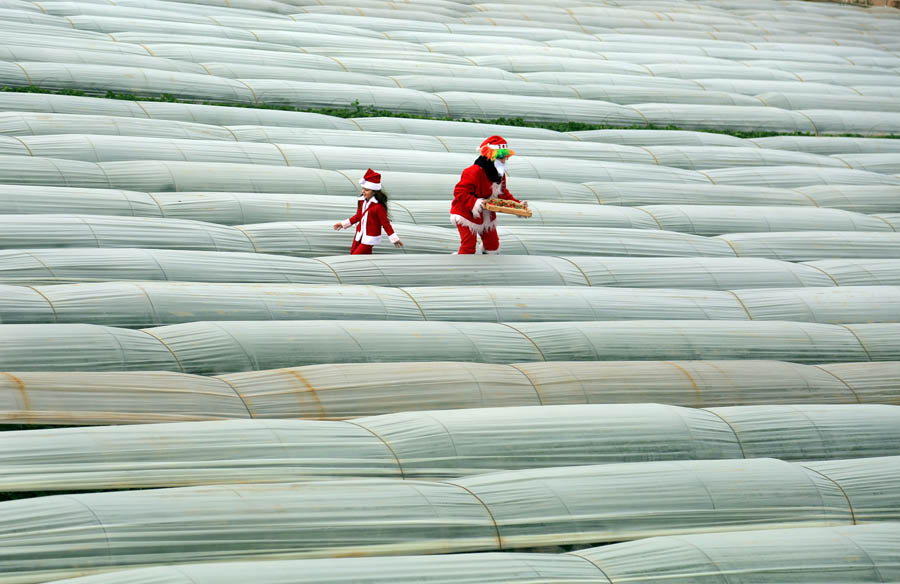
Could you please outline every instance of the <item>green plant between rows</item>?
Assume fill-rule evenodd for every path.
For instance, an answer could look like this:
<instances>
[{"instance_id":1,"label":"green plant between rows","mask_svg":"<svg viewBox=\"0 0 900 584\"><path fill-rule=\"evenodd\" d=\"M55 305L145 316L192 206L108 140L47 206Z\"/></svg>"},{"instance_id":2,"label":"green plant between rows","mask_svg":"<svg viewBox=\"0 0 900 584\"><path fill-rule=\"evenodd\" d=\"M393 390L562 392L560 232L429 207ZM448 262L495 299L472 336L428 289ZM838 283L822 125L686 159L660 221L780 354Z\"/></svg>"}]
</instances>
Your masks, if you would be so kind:
<instances>
[{"instance_id":1,"label":"green plant between rows","mask_svg":"<svg viewBox=\"0 0 900 584\"><path fill-rule=\"evenodd\" d=\"M464 122L547 129L559 132L568 132L598 130L640 130L691 131L729 135L743 139L779 136L818 136L814 133L794 132L746 131L722 129L689 129L673 125L661 126L650 124L644 125L620 126L569 121L561 122L546 122L530 121L519 118L501 118L487 119L473 118L457 119L447 116L439 117L377 109L372 106L361 105L356 100L347 108L301 108L284 105L258 104L246 104L184 99L165 93L154 96L139 96L131 94L108 91L103 95L72 89L51 90L32 85L25 87L0 87L1 92L37 93L74 96L97 97L118 100L178 103L288 111L319 114L342 118L387 117ZM841 133L828 136L898 139L900 135L895 134L872 136L850 133Z\"/></svg>"}]
</instances>

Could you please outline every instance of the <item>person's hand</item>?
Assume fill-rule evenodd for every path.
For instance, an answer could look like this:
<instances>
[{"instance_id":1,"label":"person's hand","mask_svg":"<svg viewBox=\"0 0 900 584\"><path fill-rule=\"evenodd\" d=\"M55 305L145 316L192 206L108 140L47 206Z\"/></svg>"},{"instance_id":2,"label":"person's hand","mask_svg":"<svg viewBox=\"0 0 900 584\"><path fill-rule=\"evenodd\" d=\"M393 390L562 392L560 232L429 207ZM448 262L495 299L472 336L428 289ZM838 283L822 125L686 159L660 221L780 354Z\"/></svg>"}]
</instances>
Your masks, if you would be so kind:
<instances>
[{"instance_id":1,"label":"person's hand","mask_svg":"<svg viewBox=\"0 0 900 584\"><path fill-rule=\"evenodd\" d=\"M337 231L341 230L343 229L343 225L342 222L338 222L333 225L333 229Z\"/></svg>"},{"instance_id":2,"label":"person's hand","mask_svg":"<svg viewBox=\"0 0 900 584\"><path fill-rule=\"evenodd\" d=\"M404 245L401 240L400 242L399 240L394 243L394 246L399 248L404 246Z\"/></svg>"},{"instance_id":3,"label":"person's hand","mask_svg":"<svg viewBox=\"0 0 900 584\"><path fill-rule=\"evenodd\" d=\"M481 198L477 198L472 211L474 217L480 217L482 213L483 207L485 203L485 199Z\"/></svg>"}]
</instances>

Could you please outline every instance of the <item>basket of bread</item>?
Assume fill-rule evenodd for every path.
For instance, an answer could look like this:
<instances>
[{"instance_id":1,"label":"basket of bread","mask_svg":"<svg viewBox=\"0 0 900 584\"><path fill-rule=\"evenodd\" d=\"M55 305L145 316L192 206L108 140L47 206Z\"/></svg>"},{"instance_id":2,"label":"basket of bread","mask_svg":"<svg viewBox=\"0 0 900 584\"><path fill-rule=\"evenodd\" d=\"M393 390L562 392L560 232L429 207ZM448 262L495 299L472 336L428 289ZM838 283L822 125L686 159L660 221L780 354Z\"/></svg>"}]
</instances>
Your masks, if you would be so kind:
<instances>
[{"instance_id":1,"label":"basket of bread","mask_svg":"<svg viewBox=\"0 0 900 584\"><path fill-rule=\"evenodd\" d=\"M527 204L505 199L493 198L485 200L484 209L499 213L503 213L526 217L532 217L532 211L528 208Z\"/></svg>"}]
</instances>

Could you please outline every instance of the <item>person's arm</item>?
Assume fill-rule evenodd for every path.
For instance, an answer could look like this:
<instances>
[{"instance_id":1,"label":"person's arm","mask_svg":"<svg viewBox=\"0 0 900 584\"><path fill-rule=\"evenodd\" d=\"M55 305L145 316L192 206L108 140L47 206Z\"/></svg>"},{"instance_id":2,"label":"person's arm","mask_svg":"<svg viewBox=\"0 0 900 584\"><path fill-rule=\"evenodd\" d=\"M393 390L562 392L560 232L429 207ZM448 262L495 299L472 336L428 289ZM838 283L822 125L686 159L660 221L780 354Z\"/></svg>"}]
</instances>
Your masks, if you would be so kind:
<instances>
[{"instance_id":1,"label":"person's arm","mask_svg":"<svg viewBox=\"0 0 900 584\"><path fill-rule=\"evenodd\" d=\"M480 199L475 195L477 188L475 174L471 168L467 168L462 174L460 180L454 188L454 199L461 202L463 207L471 210L476 217L480 216L484 199Z\"/></svg>"},{"instance_id":2,"label":"person's arm","mask_svg":"<svg viewBox=\"0 0 900 584\"><path fill-rule=\"evenodd\" d=\"M389 220L386 209L381 205L377 205L377 213L383 228L388 235L390 242L394 244L397 247L403 247L403 244L399 237L395 232Z\"/></svg>"},{"instance_id":3,"label":"person's arm","mask_svg":"<svg viewBox=\"0 0 900 584\"><path fill-rule=\"evenodd\" d=\"M505 176L502 180L502 192L498 198L515 201L515 202L522 203L522 202L514 197L506 187L506 179ZM527 205L527 201L525 204Z\"/></svg>"},{"instance_id":4,"label":"person's arm","mask_svg":"<svg viewBox=\"0 0 900 584\"><path fill-rule=\"evenodd\" d=\"M346 229L350 227L360 221L361 217L361 207L358 207L357 213L351 217L340 222L338 222L333 225L333 229L336 230Z\"/></svg>"}]
</instances>

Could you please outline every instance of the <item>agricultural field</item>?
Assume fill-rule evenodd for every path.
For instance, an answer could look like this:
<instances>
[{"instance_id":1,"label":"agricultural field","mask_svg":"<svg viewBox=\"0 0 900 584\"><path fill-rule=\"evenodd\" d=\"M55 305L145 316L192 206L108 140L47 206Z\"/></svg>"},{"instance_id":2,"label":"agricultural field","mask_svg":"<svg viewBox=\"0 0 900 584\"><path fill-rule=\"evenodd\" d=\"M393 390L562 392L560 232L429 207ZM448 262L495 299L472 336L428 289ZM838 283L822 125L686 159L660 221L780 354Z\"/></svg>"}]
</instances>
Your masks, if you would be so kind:
<instances>
[{"instance_id":1,"label":"agricultural field","mask_svg":"<svg viewBox=\"0 0 900 584\"><path fill-rule=\"evenodd\" d=\"M406 0L0 0L0 584L683 584L899 582L900 564L900 9L797 0ZM468 172L483 173L491 201L466 187ZM385 205L392 229L367 232Z\"/></svg>"}]
</instances>

